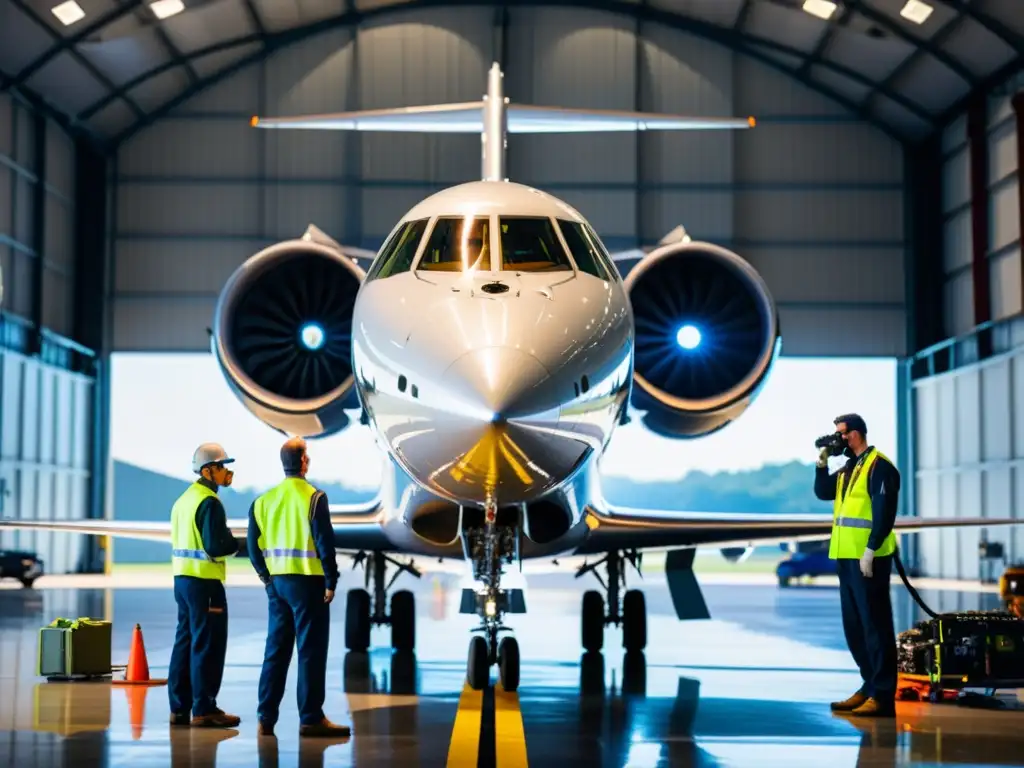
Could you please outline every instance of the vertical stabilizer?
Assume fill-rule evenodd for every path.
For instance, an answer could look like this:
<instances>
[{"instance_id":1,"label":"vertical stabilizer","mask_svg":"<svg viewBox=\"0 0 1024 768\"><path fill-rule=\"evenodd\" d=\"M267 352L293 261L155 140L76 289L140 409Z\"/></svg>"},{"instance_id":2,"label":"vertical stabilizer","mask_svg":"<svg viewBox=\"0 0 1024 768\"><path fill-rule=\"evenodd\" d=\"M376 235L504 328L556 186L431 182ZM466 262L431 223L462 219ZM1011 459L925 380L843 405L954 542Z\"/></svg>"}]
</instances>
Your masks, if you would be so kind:
<instances>
[{"instance_id":1,"label":"vertical stabilizer","mask_svg":"<svg viewBox=\"0 0 1024 768\"><path fill-rule=\"evenodd\" d=\"M498 63L493 63L488 74L487 92L484 97L482 143L482 181L507 181L506 172L507 129L507 100L504 95L503 86L503 74Z\"/></svg>"}]
</instances>

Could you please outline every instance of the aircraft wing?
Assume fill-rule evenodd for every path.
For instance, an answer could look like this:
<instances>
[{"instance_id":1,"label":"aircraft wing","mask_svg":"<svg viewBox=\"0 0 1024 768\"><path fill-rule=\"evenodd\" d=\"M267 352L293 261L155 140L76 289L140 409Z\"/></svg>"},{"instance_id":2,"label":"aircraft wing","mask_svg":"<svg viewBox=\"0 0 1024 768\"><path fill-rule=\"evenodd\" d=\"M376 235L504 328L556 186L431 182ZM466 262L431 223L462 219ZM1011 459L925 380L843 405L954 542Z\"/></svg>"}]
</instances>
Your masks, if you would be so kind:
<instances>
[{"instance_id":1,"label":"aircraft wing","mask_svg":"<svg viewBox=\"0 0 1024 768\"><path fill-rule=\"evenodd\" d=\"M622 132L656 130L704 130L745 129L755 126L754 118L707 117L595 109L579 109L509 104L507 108L507 130L509 134ZM255 116L251 119L251 126L264 129L343 130L356 131L431 133L482 133L484 101L270 118Z\"/></svg>"},{"instance_id":2,"label":"aircraft wing","mask_svg":"<svg viewBox=\"0 0 1024 768\"><path fill-rule=\"evenodd\" d=\"M702 546L731 547L761 546L794 541L829 540L833 515L804 515L658 511L613 507L602 509L587 505L587 524L591 532L576 554L586 554L628 549L669 550ZM895 531L900 534L950 527L990 527L1022 523L1019 519L970 517L932 518L901 516L895 522Z\"/></svg>"},{"instance_id":3,"label":"aircraft wing","mask_svg":"<svg viewBox=\"0 0 1024 768\"><path fill-rule=\"evenodd\" d=\"M86 519L82 520L24 520L7 518L0 520L0 530L41 530L170 543L171 529L170 522ZM383 507L378 499L364 503L340 505L331 503L330 507L338 553L351 553L371 549L387 549L392 547L382 533ZM248 525L247 519L228 519L227 524L233 536L241 542L246 540Z\"/></svg>"}]
</instances>

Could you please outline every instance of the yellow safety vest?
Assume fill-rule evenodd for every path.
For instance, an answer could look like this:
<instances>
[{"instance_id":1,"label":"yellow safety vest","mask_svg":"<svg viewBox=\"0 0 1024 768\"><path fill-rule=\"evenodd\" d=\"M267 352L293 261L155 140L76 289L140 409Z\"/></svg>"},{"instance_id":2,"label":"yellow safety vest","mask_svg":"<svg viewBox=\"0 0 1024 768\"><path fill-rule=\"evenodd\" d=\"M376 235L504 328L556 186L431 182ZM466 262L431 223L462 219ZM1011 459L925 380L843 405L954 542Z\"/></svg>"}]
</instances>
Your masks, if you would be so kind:
<instances>
[{"instance_id":1,"label":"yellow safety vest","mask_svg":"<svg viewBox=\"0 0 1024 768\"><path fill-rule=\"evenodd\" d=\"M195 482L180 496L172 507L171 520L172 565L174 574L213 580L226 581L226 557L211 558L204 549L201 534L196 525L196 513L201 503L207 498L218 495L200 482Z\"/></svg>"},{"instance_id":2,"label":"yellow safety vest","mask_svg":"<svg viewBox=\"0 0 1024 768\"><path fill-rule=\"evenodd\" d=\"M256 498L253 513L260 532L258 543L271 576L290 574L298 575L323 576L324 571L312 537L312 519L316 489L303 478L287 477L280 484Z\"/></svg>"},{"instance_id":3,"label":"yellow safety vest","mask_svg":"<svg viewBox=\"0 0 1024 768\"><path fill-rule=\"evenodd\" d=\"M829 559L860 559L866 550L871 531L873 517L868 481L873 464L879 457L887 460L885 456L873 448L864 459L856 465L847 483L847 473L843 472L838 476L834 507L834 516L829 551ZM874 555L881 557L892 554L896 547L895 532L890 532ZM844 484L849 487L844 499L843 494Z\"/></svg>"}]
</instances>

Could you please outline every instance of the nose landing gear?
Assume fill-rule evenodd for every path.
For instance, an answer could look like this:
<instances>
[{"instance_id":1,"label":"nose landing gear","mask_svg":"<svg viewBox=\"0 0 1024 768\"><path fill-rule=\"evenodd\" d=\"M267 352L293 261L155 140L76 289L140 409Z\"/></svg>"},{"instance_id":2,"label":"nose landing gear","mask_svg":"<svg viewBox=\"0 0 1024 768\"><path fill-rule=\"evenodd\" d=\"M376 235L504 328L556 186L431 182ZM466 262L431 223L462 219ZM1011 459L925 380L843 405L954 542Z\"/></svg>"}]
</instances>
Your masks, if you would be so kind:
<instances>
[{"instance_id":1,"label":"nose landing gear","mask_svg":"<svg viewBox=\"0 0 1024 768\"><path fill-rule=\"evenodd\" d=\"M463 546L468 559L473 563L474 579L483 582L483 589L475 594L476 610L483 623L472 632L483 634L472 637L469 648L466 680L472 689L481 690L490 682L490 666L497 663L501 687L508 692L517 691L520 679L520 659L518 643L514 637L508 636L499 639L499 634L512 631L502 623L503 614L510 611L509 592L501 589L500 583L503 567L518 557L517 528L496 525L496 507L489 505L485 509L483 527L467 528L463 534Z\"/></svg>"},{"instance_id":2,"label":"nose landing gear","mask_svg":"<svg viewBox=\"0 0 1024 768\"><path fill-rule=\"evenodd\" d=\"M635 589L625 591L620 603L620 592L626 585L624 562L631 564L639 574L642 554L636 551L621 552L613 551L600 560L592 564L585 564L576 572L576 579L591 572L607 593L607 616L605 612L605 600L601 593L595 590L589 590L583 594L581 622L582 645L587 652L599 652L603 648L604 632L606 624L621 626L623 647L628 652L638 652L645 649L647 637L647 622L645 596L641 590ZM606 566L607 585L596 569L602 564Z\"/></svg>"}]
</instances>

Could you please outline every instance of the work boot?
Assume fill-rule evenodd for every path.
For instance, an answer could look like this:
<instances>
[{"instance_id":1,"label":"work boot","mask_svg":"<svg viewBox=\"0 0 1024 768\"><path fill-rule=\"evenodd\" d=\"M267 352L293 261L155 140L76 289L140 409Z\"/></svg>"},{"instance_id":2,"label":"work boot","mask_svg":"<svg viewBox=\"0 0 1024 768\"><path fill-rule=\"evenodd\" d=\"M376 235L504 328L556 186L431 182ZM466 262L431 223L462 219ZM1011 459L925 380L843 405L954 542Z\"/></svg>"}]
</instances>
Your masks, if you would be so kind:
<instances>
[{"instance_id":1,"label":"work boot","mask_svg":"<svg viewBox=\"0 0 1024 768\"><path fill-rule=\"evenodd\" d=\"M850 712L851 715L859 717L895 717L895 704L891 701L879 701L872 697L866 700L863 704Z\"/></svg>"},{"instance_id":2,"label":"work boot","mask_svg":"<svg viewBox=\"0 0 1024 768\"><path fill-rule=\"evenodd\" d=\"M832 711L847 712L852 711L861 706L868 701L868 697L860 691L858 691L844 701L836 702L832 702L830 706Z\"/></svg>"},{"instance_id":3,"label":"work boot","mask_svg":"<svg viewBox=\"0 0 1024 768\"><path fill-rule=\"evenodd\" d=\"M305 737L333 737L335 738L348 737L351 732L350 727L336 724L324 717L320 723L305 725L300 725L300 736Z\"/></svg>"},{"instance_id":4,"label":"work boot","mask_svg":"<svg viewBox=\"0 0 1024 768\"><path fill-rule=\"evenodd\" d=\"M196 727L233 728L239 725L240 721L239 717L234 715L228 714L219 709L216 709L206 715L192 717L191 726Z\"/></svg>"},{"instance_id":5,"label":"work boot","mask_svg":"<svg viewBox=\"0 0 1024 768\"><path fill-rule=\"evenodd\" d=\"M187 726L190 722L189 713L180 713L172 712L170 715L170 724L176 726Z\"/></svg>"},{"instance_id":6,"label":"work boot","mask_svg":"<svg viewBox=\"0 0 1024 768\"><path fill-rule=\"evenodd\" d=\"M274 726L259 722L258 727L258 735L270 737L274 736Z\"/></svg>"}]
</instances>

